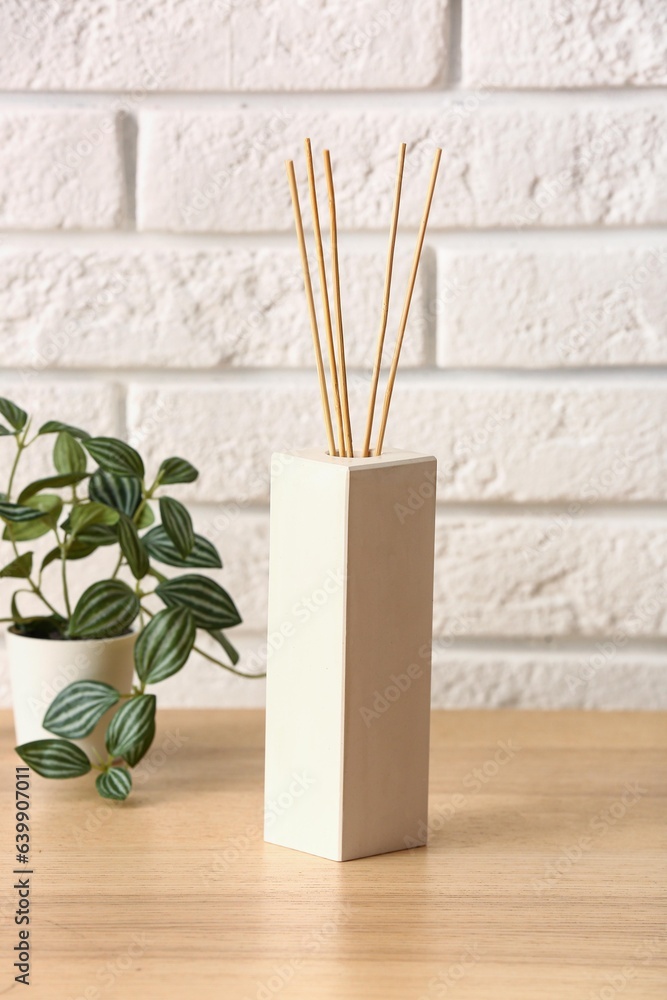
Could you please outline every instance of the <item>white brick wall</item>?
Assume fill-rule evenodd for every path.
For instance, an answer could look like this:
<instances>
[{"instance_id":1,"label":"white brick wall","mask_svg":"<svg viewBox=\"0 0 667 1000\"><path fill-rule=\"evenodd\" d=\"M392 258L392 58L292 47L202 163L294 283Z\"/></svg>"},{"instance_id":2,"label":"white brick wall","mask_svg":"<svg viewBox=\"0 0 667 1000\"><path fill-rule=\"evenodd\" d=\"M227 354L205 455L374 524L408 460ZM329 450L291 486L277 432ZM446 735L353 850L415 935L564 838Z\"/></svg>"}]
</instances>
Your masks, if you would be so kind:
<instances>
[{"instance_id":1,"label":"white brick wall","mask_svg":"<svg viewBox=\"0 0 667 1000\"><path fill-rule=\"evenodd\" d=\"M237 636L247 666L262 667L265 656L268 467L272 451L322 441L310 337L282 160L294 156L306 206L301 139L331 147L336 179L352 407L360 436L379 314L396 151L401 139L409 144L390 331L394 332L433 151L443 145L442 167L389 426L390 443L434 451L440 463L435 615L434 701L437 705L667 708L667 435L667 320L667 61L667 9L661 0L600 4L592 0L364 0L350 5L327 0L99 0L71 5L7 0L0 12L5 51L0 71L0 388L39 416L56 415L103 433L126 434L151 461L180 452L201 468L201 480L186 489L198 528L216 540L226 565L218 576L234 593L245 621ZM164 704L262 704L264 684L238 681L200 660L159 688ZM10 701L0 644L0 703ZM44 450L29 461L36 476Z\"/></svg>"}]
</instances>

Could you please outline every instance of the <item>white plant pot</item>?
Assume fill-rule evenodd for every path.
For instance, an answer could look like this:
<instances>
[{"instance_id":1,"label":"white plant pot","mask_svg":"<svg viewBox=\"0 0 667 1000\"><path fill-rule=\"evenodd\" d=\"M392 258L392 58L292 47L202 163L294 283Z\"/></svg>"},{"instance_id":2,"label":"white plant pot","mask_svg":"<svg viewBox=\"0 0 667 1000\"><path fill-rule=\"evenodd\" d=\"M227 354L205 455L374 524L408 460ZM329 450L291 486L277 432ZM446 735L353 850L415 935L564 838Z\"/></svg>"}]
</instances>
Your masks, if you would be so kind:
<instances>
[{"instance_id":1,"label":"white plant pot","mask_svg":"<svg viewBox=\"0 0 667 1000\"><path fill-rule=\"evenodd\" d=\"M436 464L434 457L390 450L378 458L334 459L315 450L274 456L272 464L265 789L265 840L338 861L404 849L423 844L427 821Z\"/></svg>"},{"instance_id":2,"label":"white plant pot","mask_svg":"<svg viewBox=\"0 0 667 1000\"><path fill-rule=\"evenodd\" d=\"M13 703L15 730L17 745L41 739L57 737L43 728L42 720L55 696L69 684L79 680L93 680L107 683L125 694L131 691L134 669L133 649L136 633L106 639L62 641L27 637L8 631L6 635ZM95 761L94 751L105 760L105 734L108 723L115 710L115 706L103 716L89 737L72 741L82 748Z\"/></svg>"}]
</instances>

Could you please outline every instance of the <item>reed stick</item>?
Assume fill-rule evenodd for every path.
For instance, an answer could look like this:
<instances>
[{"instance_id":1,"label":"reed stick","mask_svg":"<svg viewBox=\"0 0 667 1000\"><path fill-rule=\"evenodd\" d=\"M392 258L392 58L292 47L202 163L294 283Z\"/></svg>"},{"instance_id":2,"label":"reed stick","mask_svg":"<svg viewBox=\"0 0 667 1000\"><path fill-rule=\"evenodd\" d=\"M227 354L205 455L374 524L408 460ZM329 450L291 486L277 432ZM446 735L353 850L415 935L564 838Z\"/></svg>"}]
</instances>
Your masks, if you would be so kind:
<instances>
[{"instance_id":1,"label":"reed stick","mask_svg":"<svg viewBox=\"0 0 667 1000\"><path fill-rule=\"evenodd\" d=\"M402 143L400 147L388 250L383 297L383 304L381 320L377 343L376 354L372 377L365 436L362 453L363 457L368 457L370 453L370 444L383 351L389 311L391 284L401 196L403 174L406 150L406 144Z\"/></svg>"},{"instance_id":2,"label":"reed stick","mask_svg":"<svg viewBox=\"0 0 667 1000\"><path fill-rule=\"evenodd\" d=\"M311 206L319 272L324 320L331 378L331 382L338 435L340 456L346 456L346 450L343 429L341 405L332 327L327 284L325 262L317 201L312 152L310 139L305 139L305 148Z\"/></svg>"},{"instance_id":3,"label":"reed stick","mask_svg":"<svg viewBox=\"0 0 667 1000\"><path fill-rule=\"evenodd\" d=\"M329 150L324 150L323 155L326 180L327 186L330 223L332 274L336 320L339 380L345 448L347 457L354 457L349 405L341 300L337 226L334 183Z\"/></svg>"},{"instance_id":4,"label":"reed stick","mask_svg":"<svg viewBox=\"0 0 667 1000\"><path fill-rule=\"evenodd\" d=\"M311 280L297 185L293 160L289 160L285 162L294 213L295 225L300 252L304 278L304 283L308 307L323 414L329 450L331 455L336 455L336 449L330 411L327 388Z\"/></svg>"},{"instance_id":5,"label":"reed stick","mask_svg":"<svg viewBox=\"0 0 667 1000\"><path fill-rule=\"evenodd\" d=\"M422 250L440 162L442 151L439 147L435 155L425 207L420 226L405 299L399 326L396 345L388 378L383 405L382 414L377 444L375 452L376 456L381 456L391 399L412 297Z\"/></svg>"}]
</instances>

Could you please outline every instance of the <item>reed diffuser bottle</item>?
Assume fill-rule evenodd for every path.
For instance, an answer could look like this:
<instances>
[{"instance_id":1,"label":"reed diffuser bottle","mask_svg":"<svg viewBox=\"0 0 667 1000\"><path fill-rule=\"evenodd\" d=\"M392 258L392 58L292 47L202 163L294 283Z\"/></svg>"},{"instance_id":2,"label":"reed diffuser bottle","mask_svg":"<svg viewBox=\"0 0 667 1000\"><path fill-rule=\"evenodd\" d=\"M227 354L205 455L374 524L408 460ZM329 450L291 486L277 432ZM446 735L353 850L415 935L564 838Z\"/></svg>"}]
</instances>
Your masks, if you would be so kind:
<instances>
[{"instance_id":1,"label":"reed diffuser bottle","mask_svg":"<svg viewBox=\"0 0 667 1000\"><path fill-rule=\"evenodd\" d=\"M329 152L323 153L330 217L335 339L331 315L310 141L306 140L306 158L337 441L334 432L293 162L287 162L328 447L279 455L271 485L271 520L265 788L265 840L340 862L421 845L427 824L436 460L432 456L383 448L387 417L440 161L437 151L387 382L376 444L370 447L386 329L406 145L400 148L381 318L363 446L354 450L348 400L339 276L335 198Z\"/></svg>"}]
</instances>

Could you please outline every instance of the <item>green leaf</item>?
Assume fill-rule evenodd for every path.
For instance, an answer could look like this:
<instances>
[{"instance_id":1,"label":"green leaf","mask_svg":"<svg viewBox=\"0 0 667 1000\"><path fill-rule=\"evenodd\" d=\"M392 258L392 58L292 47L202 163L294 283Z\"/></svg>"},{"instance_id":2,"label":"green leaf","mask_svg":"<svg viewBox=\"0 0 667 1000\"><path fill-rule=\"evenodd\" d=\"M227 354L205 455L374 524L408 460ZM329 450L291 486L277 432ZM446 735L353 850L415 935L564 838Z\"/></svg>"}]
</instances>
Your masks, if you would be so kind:
<instances>
[{"instance_id":1,"label":"green leaf","mask_svg":"<svg viewBox=\"0 0 667 1000\"><path fill-rule=\"evenodd\" d=\"M209 635L219 643L225 651L229 657L231 662L235 666L240 661L240 655L233 645L227 638L221 630L208 630Z\"/></svg>"},{"instance_id":2,"label":"green leaf","mask_svg":"<svg viewBox=\"0 0 667 1000\"><path fill-rule=\"evenodd\" d=\"M86 774L91 770L91 764L86 755L78 746L61 739L43 739L21 745L15 748L17 753L26 764L40 775L47 778L71 778Z\"/></svg>"},{"instance_id":3,"label":"green leaf","mask_svg":"<svg viewBox=\"0 0 667 1000\"><path fill-rule=\"evenodd\" d=\"M0 578L4 578L8 577L15 578L29 578L32 571L33 556L33 552L26 552L16 558L3 568L0 572Z\"/></svg>"},{"instance_id":4,"label":"green leaf","mask_svg":"<svg viewBox=\"0 0 667 1000\"><path fill-rule=\"evenodd\" d=\"M121 580L104 580L91 585L81 596L71 617L67 631L69 638L101 638L119 635L127 631L139 612L139 600L132 590Z\"/></svg>"},{"instance_id":5,"label":"green leaf","mask_svg":"<svg viewBox=\"0 0 667 1000\"><path fill-rule=\"evenodd\" d=\"M98 776L95 783L98 792L103 798L118 800L125 800L131 791L132 783L132 779L129 771L125 767L113 766Z\"/></svg>"},{"instance_id":6,"label":"green leaf","mask_svg":"<svg viewBox=\"0 0 667 1000\"><path fill-rule=\"evenodd\" d=\"M143 529L149 527L155 522L155 516L153 510L147 502L142 509L137 524L138 529Z\"/></svg>"},{"instance_id":7,"label":"green leaf","mask_svg":"<svg viewBox=\"0 0 667 1000\"><path fill-rule=\"evenodd\" d=\"M159 502L161 518L164 529L183 559L187 557L194 545L194 533L191 516L181 503L168 497L162 497Z\"/></svg>"},{"instance_id":8,"label":"green leaf","mask_svg":"<svg viewBox=\"0 0 667 1000\"><path fill-rule=\"evenodd\" d=\"M98 469L91 477L89 484L89 495L90 499L113 508L132 517L135 513L141 501L141 484L138 479L128 476L117 476Z\"/></svg>"},{"instance_id":9,"label":"green leaf","mask_svg":"<svg viewBox=\"0 0 667 1000\"><path fill-rule=\"evenodd\" d=\"M120 476L133 476L139 479L144 479L144 467L143 462L138 452L125 442L109 437L94 437L84 440L84 446L91 455L104 471Z\"/></svg>"},{"instance_id":10,"label":"green leaf","mask_svg":"<svg viewBox=\"0 0 667 1000\"><path fill-rule=\"evenodd\" d=\"M4 425L0 425L0 436L15 436L16 432L9 431Z\"/></svg>"},{"instance_id":11,"label":"green leaf","mask_svg":"<svg viewBox=\"0 0 667 1000\"><path fill-rule=\"evenodd\" d=\"M184 666L192 650L196 636L196 628L191 614L186 608L171 608L157 613L142 631L137 640L134 650L135 663L138 676L144 683L156 683L177 672Z\"/></svg>"},{"instance_id":12,"label":"green leaf","mask_svg":"<svg viewBox=\"0 0 667 1000\"><path fill-rule=\"evenodd\" d=\"M63 504L62 498L54 494L39 494L26 500L24 505L38 512L36 519L20 523L7 524L3 533L3 538L12 540L16 542L31 540L40 537L56 526L62 510Z\"/></svg>"},{"instance_id":13,"label":"green leaf","mask_svg":"<svg viewBox=\"0 0 667 1000\"><path fill-rule=\"evenodd\" d=\"M162 526L153 527L142 539L143 543L150 555L159 561L168 565L184 568L222 568L222 562L214 545L204 537L197 534L194 535L194 544L188 556L184 559L180 554Z\"/></svg>"},{"instance_id":14,"label":"green leaf","mask_svg":"<svg viewBox=\"0 0 667 1000\"><path fill-rule=\"evenodd\" d=\"M65 431L60 431L56 439L53 452L53 463L58 472L64 475L72 473L85 473L87 464L86 455L81 445L72 435Z\"/></svg>"},{"instance_id":15,"label":"green leaf","mask_svg":"<svg viewBox=\"0 0 667 1000\"><path fill-rule=\"evenodd\" d=\"M149 567L149 557L138 534L137 529L132 520L125 515L120 515L118 526L118 533L121 550L127 561L133 576L139 580L145 576Z\"/></svg>"},{"instance_id":16,"label":"green leaf","mask_svg":"<svg viewBox=\"0 0 667 1000\"><path fill-rule=\"evenodd\" d=\"M156 706L156 699L154 695L143 694L132 698L120 707L111 720L106 735L106 744L108 752L114 757L123 757L141 744L146 738L154 722Z\"/></svg>"},{"instance_id":17,"label":"green leaf","mask_svg":"<svg viewBox=\"0 0 667 1000\"><path fill-rule=\"evenodd\" d=\"M27 419L27 413L15 404L6 398L0 397L0 413L16 431L22 430L26 423Z\"/></svg>"},{"instance_id":18,"label":"green leaf","mask_svg":"<svg viewBox=\"0 0 667 1000\"><path fill-rule=\"evenodd\" d=\"M124 753L123 757L130 767L134 767L145 755L149 749L155 736L156 729L154 720L152 725L146 732L143 738L138 742L129 750Z\"/></svg>"},{"instance_id":19,"label":"green leaf","mask_svg":"<svg viewBox=\"0 0 667 1000\"><path fill-rule=\"evenodd\" d=\"M86 544L76 540L68 545L66 556L66 561L76 560L88 557L96 550L97 545ZM53 547L44 558L41 565L41 572L53 562L61 559L61 549L58 547Z\"/></svg>"},{"instance_id":20,"label":"green leaf","mask_svg":"<svg viewBox=\"0 0 667 1000\"><path fill-rule=\"evenodd\" d=\"M177 457L172 457L163 461L158 472L158 477L162 485L182 483L188 483L197 479L199 474L196 468L184 459Z\"/></svg>"},{"instance_id":21,"label":"green leaf","mask_svg":"<svg viewBox=\"0 0 667 1000\"><path fill-rule=\"evenodd\" d=\"M43 720L43 727L56 735L73 739L82 738L90 734L106 711L119 701L120 693L108 684L91 680L82 680L70 684L59 693L51 704Z\"/></svg>"},{"instance_id":22,"label":"green leaf","mask_svg":"<svg viewBox=\"0 0 667 1000\"><path fill-rule=\"evenodd\" d=\"M68 520L68 529L73 537L93 525L112 525L117 523L120 515L117 511L103 504L92 501L73 507Z\"/></svg>"},{"instance_id":23,"label":"green leaf","mask_svg":"<svg viewBox=\"0 0 667 1000\"><path fill-rule=\"evenodd\" d=\"M23 503L30 498L44 489L53 488L59 488L77 484L87 477L85 473L70 473L45 478L34 482L23 489L18 498L18 503Z\"/></svg>"},{"instance_id":24,"label":"green leaf","mask_svg":"<svg viewBox=\"0 0 667 1000\"><path fill-rule=\"evenodd\" d=\"M38 433L40 435L52 433L65 432L78 439L86 439L90 437L89 433L74 426L55 420L50 420L41 426Z\"/></svg>"},{"instance_id":25,"label":"green leaf","mask_svg":"<svg viewBox=\"0 0 667 1000\"><path fill-rule=\"evenodd\" d=\"M209 630L213 630L235 626L242 620L232 598L219 584L207 577L196 574L190 574L164 581L157 586L156 592L168 607L186 606L192 613L196 626Z\"/></svg>"},{"instance_id":26,"label":"green leaf","mask_svg":"<svg viewBox=\"0 0 667 1000\"><path fill-rule=\"evenodd\" d=\"M32 506L4 501L0 501L0 518L7 521L18 523L39 519L42 515L42 511Z\"/></svg>"}]
</instances>

